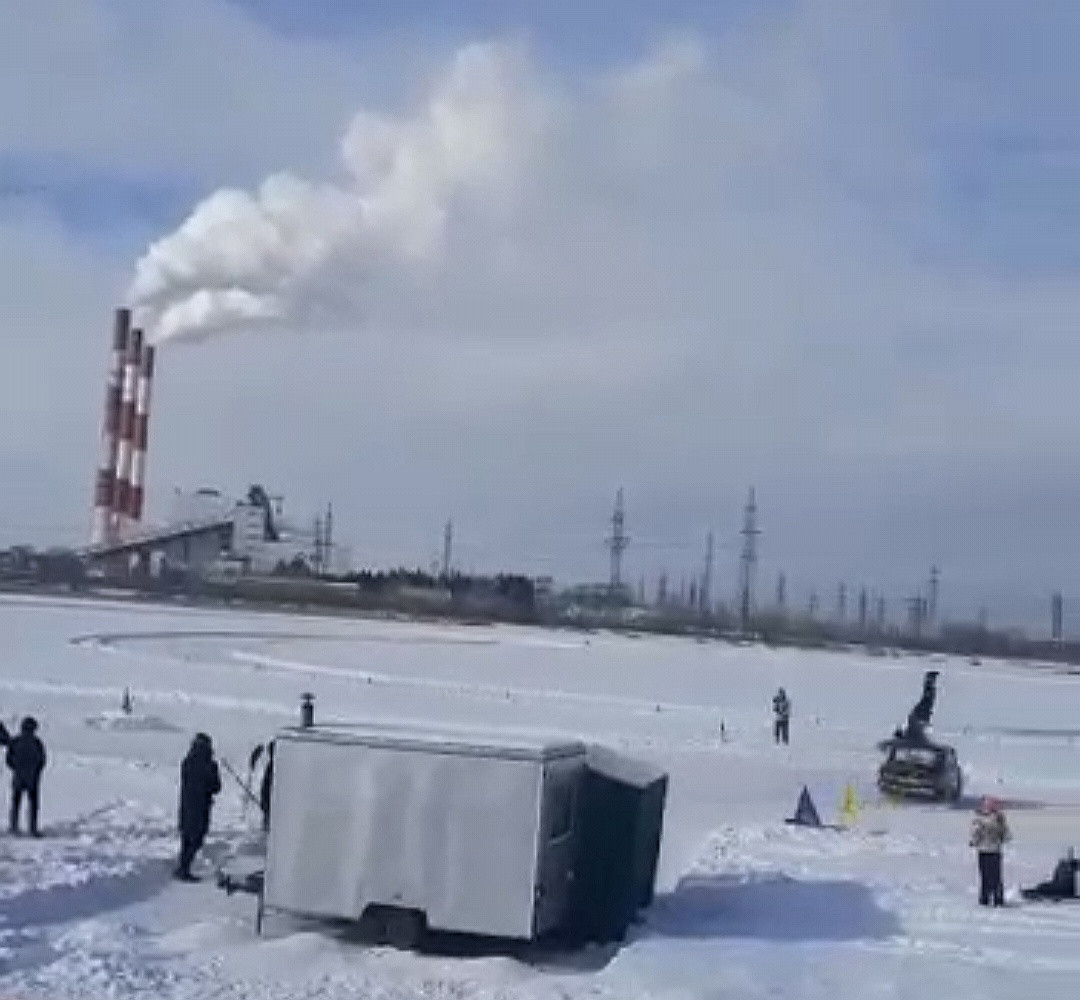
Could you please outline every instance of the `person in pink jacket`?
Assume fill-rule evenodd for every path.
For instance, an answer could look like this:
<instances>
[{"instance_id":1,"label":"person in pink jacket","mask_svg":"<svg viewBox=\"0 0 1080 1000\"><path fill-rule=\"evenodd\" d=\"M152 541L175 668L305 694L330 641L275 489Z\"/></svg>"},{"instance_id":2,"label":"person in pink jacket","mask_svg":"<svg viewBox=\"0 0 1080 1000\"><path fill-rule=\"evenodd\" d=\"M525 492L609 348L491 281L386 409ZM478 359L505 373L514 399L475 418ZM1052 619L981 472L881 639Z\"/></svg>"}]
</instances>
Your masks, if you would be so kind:
<instances>
[{"instance_id":1,"label":"person in pink jacket","mask_svg":"<svg viewBox=\"0 0 1080 1000\"><path fill-rule=\"evenodd\" d=\"M1004 846L1012 838L1001 801L991 797L984 797L979 803L972 825L970 844L977 852L980 881L979 901L981 905L1004 906L1004 892L1002 872L1002 854Z\"/></svg>"}]
</instances>

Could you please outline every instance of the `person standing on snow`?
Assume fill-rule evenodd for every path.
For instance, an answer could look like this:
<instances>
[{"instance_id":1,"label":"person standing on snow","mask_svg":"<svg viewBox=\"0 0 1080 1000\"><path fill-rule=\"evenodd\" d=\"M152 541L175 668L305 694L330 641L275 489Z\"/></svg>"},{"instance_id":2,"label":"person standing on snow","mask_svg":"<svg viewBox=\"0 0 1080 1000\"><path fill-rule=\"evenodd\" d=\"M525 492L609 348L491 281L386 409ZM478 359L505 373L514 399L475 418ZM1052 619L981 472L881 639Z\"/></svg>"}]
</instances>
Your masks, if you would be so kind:
<instances>
[{"instance_id":1,"label":"person standing on snow","mask_svg":"<svg viewBox=\"0 0 1080 1000\"><path fill-rule=\"evenodd\" d=\"M782 741L786 746L789 741L789 732L791 705L785 690L782 686L774 697L772 704L774 715L774 741L778 744Z\"/></svg>"},{"instance_id":2,"label":"person standing on snow","mask_svg":"<svg viewBox=\"0 0 1080 1000\"><path fill-rule=\"evenodd\" d=\"M980 905L1004 906L1004 892L1002 872L1002 854L1004 845L1012 839L1001 801L985 796L978 805L974 819L969 843L977 852L980 881L979 901Z\"/></svg>"},{"instance_id":3,"label":"person standing on snow","mask_svg":"<svg viewBox=\"0 0 1080 1000\"><path fill-rule=\"evenodd\" d=\"M204 733L197 733L181 766L179 825L181 837L181 850L178 866L174 873L175 877L183 881L197 881L191 872L191 865L198 851L202 846L209 828L211 809L214 797L221 791L221 781L218 766L214 759L211 739Z\"/></svg>"},{"instance_id":4,"label":"person standing on snow","mask_svg":"<svg viewBox=\"0 0 1080 1000\"><path fill-rule=\"evenodd\" d=\"M267 759L261 783L259 800L263 818L263 830L269 832L274 760L274 740L267 745Z\"/></svg>"},{"instance_id":5,"label":"person standing on snow","mask_svg":"<svg viewBox=\"0 0 1080 1000\"><path fill-rule=\"evenodd\" d=\"M10 830L12 834L19 834L19 816L23 795L27 797L29 804L29 833L35 837L40 836L38 825L40 779L47 762L45 746L36 734L38 726L37 720L29 716L22 720L19 735L9 742L6 754L6 764L12 772L12 792L10 814Z\"/></svg>"}]
</instances>

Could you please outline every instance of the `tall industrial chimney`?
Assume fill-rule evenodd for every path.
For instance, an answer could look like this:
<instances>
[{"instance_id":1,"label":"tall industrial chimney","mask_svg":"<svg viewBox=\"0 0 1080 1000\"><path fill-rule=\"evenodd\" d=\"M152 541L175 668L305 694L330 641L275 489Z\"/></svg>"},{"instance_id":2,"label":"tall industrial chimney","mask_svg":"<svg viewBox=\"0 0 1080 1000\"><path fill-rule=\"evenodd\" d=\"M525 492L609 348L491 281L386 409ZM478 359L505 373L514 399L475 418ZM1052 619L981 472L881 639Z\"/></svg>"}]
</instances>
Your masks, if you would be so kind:
<instances>
[{"instance_id":1,"label":"tall industrial chimney","mask_svg":"<svg viewBox=\"0 0 1080 1000\"><path fill-rule=\"evenodd\" d=\"M101 456L96 476L94 496L94 506L90 540L92 545L100 545L109 540L112 529L111 514L118 446L123 372L129 336L131 314L128 309L120 308L115 311L113 344L107 380L101 442Z\"/></svg>"},{"instance_id":2,"label":"tall industrial chimney","mask_svg":"<svg viewBox=\"0 0 1080 1000\"><path fill-rule=\"evenodd\" d=\"M143 348L140 372L137 387L132 447L133 449L127 515L133 524L141 520L143 511L146 457L148 438L148 427L155 352L154 347L148 345Z\"/></svg>"},{"instance_id":3,"label":"tall industrial chimney","mask_svg":"<svg viewBox=\"0 0 1080 1000\"><path fill-rule=\"evenodd\" d=\"M131 475L136 411L136 400L142 354L143 334L142 329L132 329L130 335L124 368L121 399L119 433L111 514L115 533L118 534L127 527L131 487L130 479Z\"/></svg>"}]
</instances>

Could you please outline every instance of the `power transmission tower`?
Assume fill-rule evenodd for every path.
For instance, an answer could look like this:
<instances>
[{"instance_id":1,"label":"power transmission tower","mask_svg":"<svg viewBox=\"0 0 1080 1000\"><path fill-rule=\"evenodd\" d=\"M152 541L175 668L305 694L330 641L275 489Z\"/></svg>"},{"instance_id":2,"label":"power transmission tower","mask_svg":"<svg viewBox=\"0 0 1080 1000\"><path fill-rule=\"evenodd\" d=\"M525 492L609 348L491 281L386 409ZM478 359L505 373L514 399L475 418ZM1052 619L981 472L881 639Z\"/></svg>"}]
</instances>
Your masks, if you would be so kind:
<instances>
[{"instance_id":1,"label":"power transmission tower","mask_svg":"<svg viewBox=\"0 0 1080 1000\"><path fill-rule=\"evenodd\" d=\"M698 595L700 613L705 615L711 611L711 592L714 556L714 536L712 530L707 534L706 545L705 563Z\"/></svg>"},{"instance_id":2,"label":"power transmission tower","mask_svg":"<svg viewBox=\"0 0 1080 1000\"><path fill-rule=\"evenodd\" d=\"M868 595L866 587L864 585L860 590L858 605L858 623L860 633L865 633L867 624L868 606Z\"/></svg>"},{"instance_id":3,"label":"power transmission tower","mask_svg":"<svg viewBox=\"0 0 1080 1000\"><path fill-rule=\"evenodd\" d=\"M886 601L884 596L879 596L877 600L877 611L876 615L877 621L878 630L884 630L886 619Z\"/></svg>"},{"instance_id":4,"label":"power transmission tower","mask_svg":"<svg viewBox=\"0 0 1080 1000\"><path fill-rule=\"evenodd\" d=\"M448 520L445 525L444 531L443 548L443 554L441 570L441 575L445 580L449 580L452 566L453 534L453 524L452 520Z\"/></svg>"},{"instance_id":5,"label":"power transmission tower","mask_svg":"<svg viewBox=\"0 0 1080 1000\"><path fill-rule=\"evenodd\" d=\"M837 618L838 622L843 623L846 619L846 611L847 593L846 584L842 582L838 585L837 594Z\"/></svg>"},{"instance_id":6,"label":"power transmission tower","mask_svg":"<svg viewBox=\"0 0 1080 1000\"><path fill-rule=\"evenodd\" d=\"M740 533L743 538L743 546L740 563L740 627L745 634L749 629L754 599L754 587L757 557L757 539L760 534L757 524L757 509L755 491L751 486L748 494L748 498L744 513L743 527Z\"/></svg>"},{"instance_id":7,"label":"power transmission tower","mask_svg":"<svg viewBox=\"0 0 1080 1000\"><path fill-rule=\"evenodd\" d=\"M807 608L809 618L814 619L817 613L818 607L818 599L816 591L812 591L809 596Z\"/></svg>"},{"instance_id":8,"label":"power transmission tower","mask_svg":"<svg viewBox=\"0 0 1080 1000\"><path fill-rule=\"evenodd\" d=\"M323 572L328 573L333 571L332 554L334 545L333 540L333 517L332 504L328 503L323 525L322 553L323 567Z\"/></svg>"},{"instance_id":9,"label":"power transmission tower","mask_svg":"<svg viewBox=\"0 0 1080 1000\"><path fill-rule=\"evenodd\" d=\"M1051 637L1054 642L1060 644L1063 639L1063 597L1061 592L1056 592L1052 595L1051 604Z\"/></svg>"},{"instance_id":10,"label":"power transmission tower","mask_svg":"<svg viewBox=\"0 0 1080 1000\"><path fill-rule=\"evenodd\" d=\"M623 489L619 488L616 495L615 504L611 520L611 535L605 540L610 552L610 588L611 596L615 597L621 589L622 583L622 556L631 541L625 532L625 518Z\"/></svg>"},{"instance_id":11,"label":"power transmission tower","mask_svg":"<svg viewBox=\"0 0 1080 1000\"><path fill-rule=\"evenodd\" d=\"M777 579L776 592L776 609L782 615L785 613L787 596L786 591L786 575L782 572L780 572Z\"/></svg>"},{"instance_id":12,"label":"power transmission tower","mask_svg":"<svg viewBox=\"0 0 1080 1000\"><path fill-rule=\"evenodd\" d=\"M936 625L937 621L940 575L938 567L933 565L930 571L928 604L926 616L928 624L932 627Z\"/></svg>"},{"instance_id":13,"label":"power transmission tower","mask_svg":"<svg viewBox=\"0 0 1080 1000\"><path fill-rule=\"evenodd\" d=\"M316 517L314 523L313 536L314 534L314 553L313 558L314 568L316 575L321 575L324 559L323 522L322 517Z\"/></svg>"},{"instance_id":14,"label":"power transmission tower","mask_svg":"<svg viewBox=\"0 0 1080 1000\"><path fill-rule=\"evenodd\" d=\"M909 622L911 633L916 639L921 638L926 620L928 603L926 598L921 593L908 598Z\"/></svg>"}]
</instances>

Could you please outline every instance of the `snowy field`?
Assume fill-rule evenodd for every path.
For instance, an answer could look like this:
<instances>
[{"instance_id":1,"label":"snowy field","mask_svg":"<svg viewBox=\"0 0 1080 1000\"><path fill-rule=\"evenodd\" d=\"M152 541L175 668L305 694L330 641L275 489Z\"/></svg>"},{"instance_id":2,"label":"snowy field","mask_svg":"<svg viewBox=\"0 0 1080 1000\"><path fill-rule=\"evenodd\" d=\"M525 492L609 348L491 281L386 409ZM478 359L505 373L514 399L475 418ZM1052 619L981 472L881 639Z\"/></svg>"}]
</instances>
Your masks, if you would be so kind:
<instances>
[{"instance_id":1,"label":"snowy field","mask_svg":"<svg viewBox=\"0 0 1080 1000\"><path fill-rule=\"evenodd\" d=\"M1080 677L1045 668L735 647L726 644L480 627L436 626L26 598L0 599L0 715L11 727L25 712L37 715L51 755L43 786L44 840L0 840L0 997L327 998L758 998L1069 998L1080 995L1080 904L1015 904L1017 886L1045 878L1062 848L1080 840ZM251 748L297 717L300 692L315 692L318 718L427 720L578 734L660 762L671 776L656 903L620 950L457 957L418 955L365 946L336 931L271 917L262 940L253 936L253 898L172 882L178 763L197 728L212 734L220 756L243 772ZM1015 843L1005 862L1011 906L990 912L975 905L975 867L967 843L969 808L882 805L874 794L875 742L903 719L930 665L942 669L935 732L959 747L971 793L992 792L1010 800ZM257 840L257 820L227 776L207 848L212 860L242 852ZM854 783L863 808L850 831L800 830L783 824L805 782L827 821L836 817L845 784ZM771 746L769 703L778 684L786 685L794 706L791 748ZM117 713L125 686L135 698L132 717Z\"/></svg>"}]
</instances>

